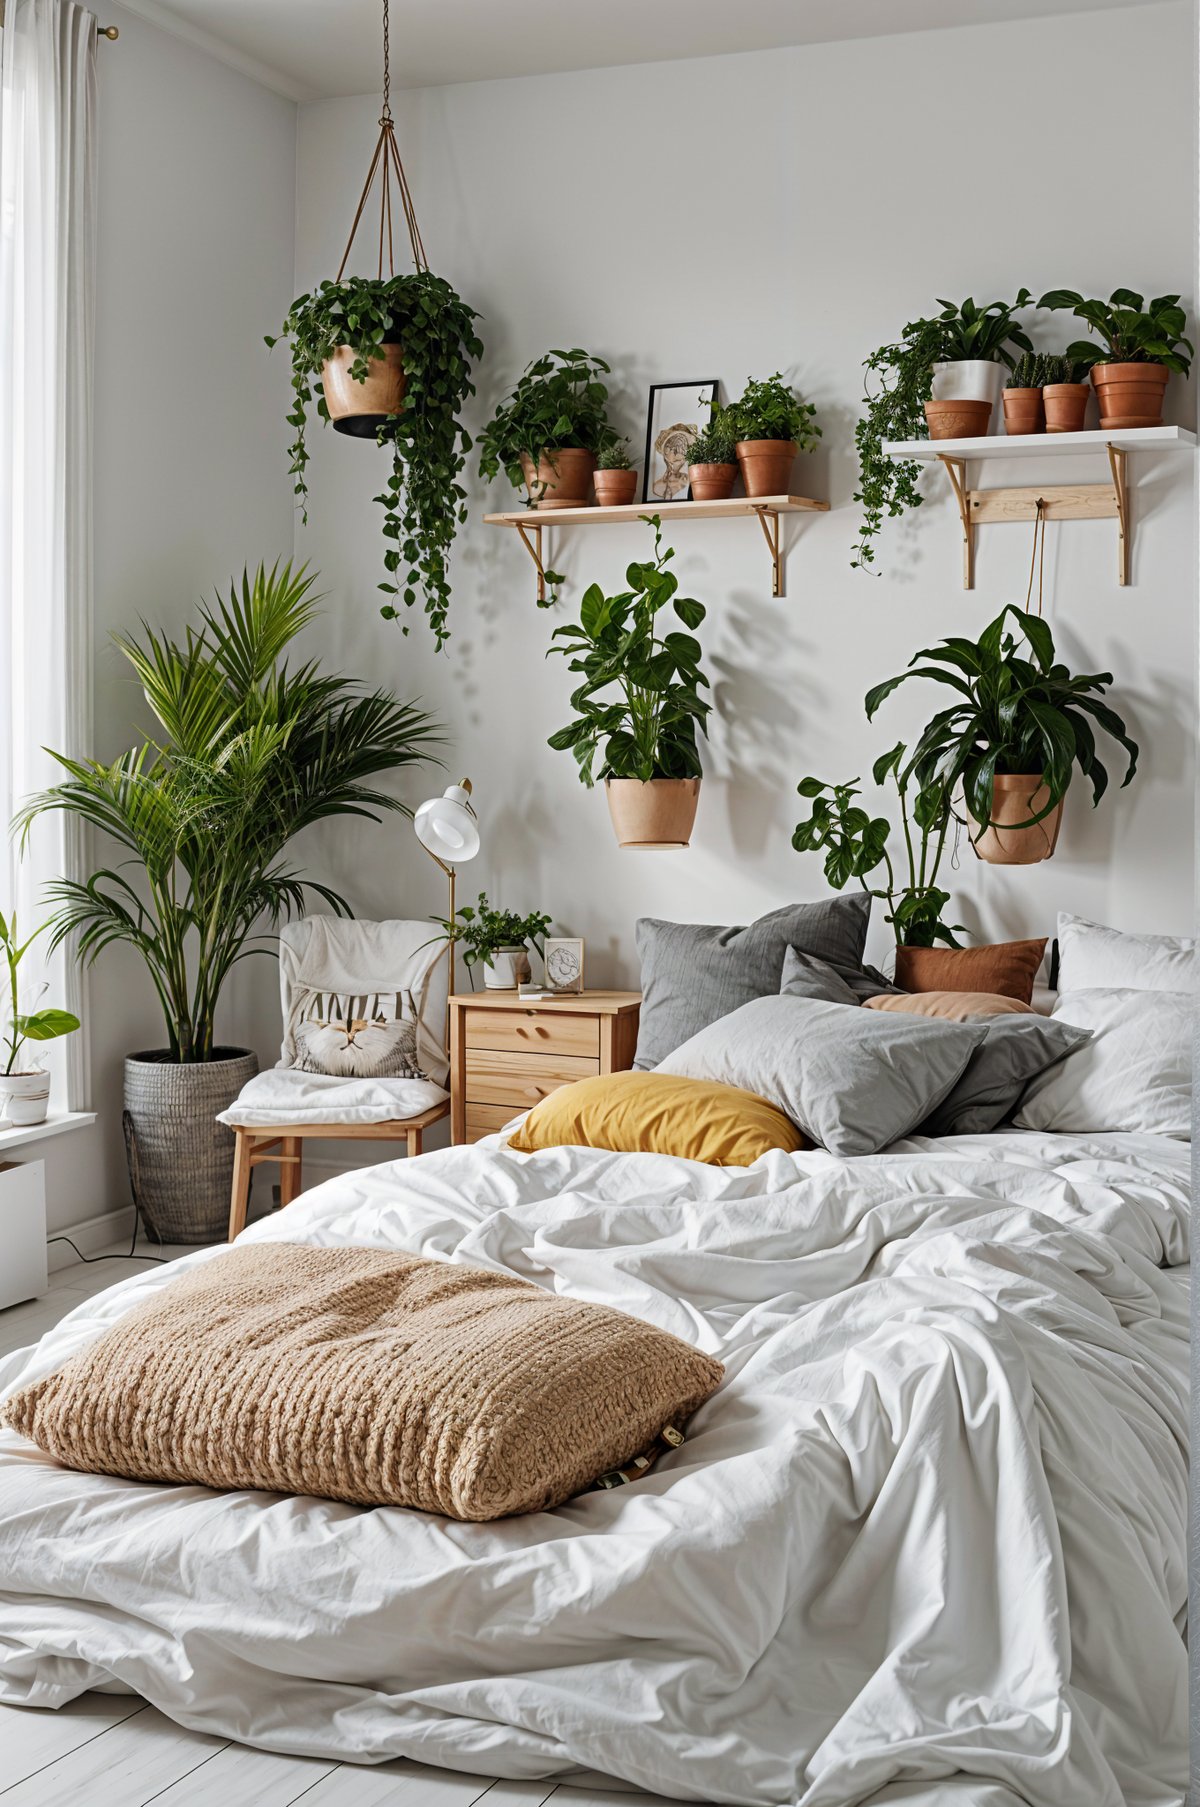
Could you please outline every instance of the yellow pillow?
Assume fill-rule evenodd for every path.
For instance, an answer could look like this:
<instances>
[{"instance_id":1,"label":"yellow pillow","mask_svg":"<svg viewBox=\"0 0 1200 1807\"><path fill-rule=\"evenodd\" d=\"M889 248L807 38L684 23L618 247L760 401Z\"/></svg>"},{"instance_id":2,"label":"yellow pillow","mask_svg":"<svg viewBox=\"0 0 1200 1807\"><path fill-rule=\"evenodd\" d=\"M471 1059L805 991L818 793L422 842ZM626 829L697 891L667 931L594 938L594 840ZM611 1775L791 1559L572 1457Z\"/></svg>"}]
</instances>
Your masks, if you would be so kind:
<instances>
[{"instance_id":1,"label":"yellow pillow","mask_svg":"<svg viewBox=\"0 0 1200 1807\"><path fill-rule=\"evenodd\" d=\"M748 1165L771 1148L794 1152L812 1145L780 1110L759 1095L722 1084L654 1072L626 1071L590 1078L560 1087L538 1104L509 1138L508 1145L522 1153L569 1145L625 1152L656 1152L716 1165Z\"/></svg>"}]
</instances>

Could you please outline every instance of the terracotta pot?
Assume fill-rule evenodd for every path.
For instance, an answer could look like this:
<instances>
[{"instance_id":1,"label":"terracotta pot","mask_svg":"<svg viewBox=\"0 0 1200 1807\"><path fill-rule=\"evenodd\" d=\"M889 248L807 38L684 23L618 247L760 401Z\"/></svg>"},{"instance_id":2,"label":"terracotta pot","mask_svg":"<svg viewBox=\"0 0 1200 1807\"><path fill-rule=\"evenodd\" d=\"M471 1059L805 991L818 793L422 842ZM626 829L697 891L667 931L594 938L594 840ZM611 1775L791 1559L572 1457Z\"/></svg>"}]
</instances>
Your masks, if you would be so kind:
<instances>
[{"instance_id":1,"label":"terracotta pot","mask_svg":"<svg viewBox=\"0 0 1200 1807\"><path fill-rule=\"evenodd\" d=\"M594 474L594 482L596 501L599 506L620 506L635 502L638 482L638 473L631 469L597 469Z\"/></svg>"},{"instance_id":2,"label":"terracotta pot","mask_svg":"<svg viewBox=\"0 0 1200 1807\"><path fill-rule=\"evenodd\" d=\"M1044 808L1049 798L1049 792L1040 775L997 775L993 782L992 822L1000 826L990 826L977 838L972 837L971 844L978 857L988 863L1004 865L1023 865L1041 862L1054 854L1060 828L1063 803L1062 799L1048 815L1029 826L1030 818Z\"/></svg>"},{"instance_id":3,"label":"terracotta pot","mask_svg":"<svg viewBox=\"0 0 1200 1807\"><path fill-rule=\"evenodd\" d=\"M351 378L350 369L356 355L352 347L343 344L322 367L322 384L327 409L336 430L353 436L375 437L378 429L390 416L401 412L406 386L401 347L397 344L385 344L382 356L369 360L367 379L361 384Z\"/></svg>"},{"instance_id":4,"label":"terracotta pot","mask_svg":"<svg viewBox=\"0 0 1200 1807\"><path fill-rule=\"evenodd\" d=\"M1092 377L1099 406L1101 428L1121 429L1155 427L1162 424L1164 393L1169 373L1165 366L1149 363L1102 363L1093 366Z\"/></svg>"},{"instance_id":5,"label":"terracotta pot","mask_svg":"<svg viewBox=\"0 0 1200 1807\"><path fill-rule=\"evenodd\" d=\"M789 494L792 469L797 453L796 442L757 439L736 442L737 457L746 495L752 497Z\"/></svg>"},{"instance_id":6,"label":"terracotta pot","mask_svg":"<svg viewBox=\"0 0 1200 1807\"><path fill-rule=\"evenodd\" d=\"M541 455L535 468L533 460L521 453L520 462L534 507L541 510L586 506L590 499L591 481L597 460L592 453L580 448L557 448Z\"/></svg>"},{"instance_id":7,"label":"terracotta pot","mask_svg":"<svg viewBox=\"0 0 1200 1807\"><path fill-rule=\"evenodd\" d=\"M698 501L725 499L731 495L738 468L736 464L713 463L689 464L689 476L692 499Z\"/></svg>"},{"instance_id":8,"label":"terracotta pot","mask_svg":"<svg viewBox=\"0 0 1200 1807\"><path fill-rule=\"evenodd\" d=\"M1045 414L1046 432L1051 433L1080 431L1084 428L1090 389L1087 383L1048 384L1042 391Z\"/></svg>"},{"instance_id":9,"label":"terracotta pot","mask_svg":"<svg viewBox=\"0 0 1200 1807\"><path fill-rule=\"evenodd\" d=\"M695 818L701 781L694 779L606 779L605 786L608 805L618 844L623 847L650 849L687 847Z\"/></svg>"},{"instance_id":10,"label":"terracotta pot","mask_svg":"<svg viewBox=\"0 0 1200 1807\"><path fill-rule=\"evenodd\" d=\"M990 401L950 400L942 401L932 400L923 404L930 436L933 440L982 437L987 434L993 405Z\"/></svg>"},{"instance_id":11,"label":"terracotta pot","mask_svg":"<svg viewBox=\"0 0 1200 1807\"><path fill-rule=\"evenodd\" d=\"M1003 410L1006 433L1010 435L1034 434L1044 430L1043 391L1039 388L1014 388L1005 390L1003 397Z\"/></svg>"}]
</instances>

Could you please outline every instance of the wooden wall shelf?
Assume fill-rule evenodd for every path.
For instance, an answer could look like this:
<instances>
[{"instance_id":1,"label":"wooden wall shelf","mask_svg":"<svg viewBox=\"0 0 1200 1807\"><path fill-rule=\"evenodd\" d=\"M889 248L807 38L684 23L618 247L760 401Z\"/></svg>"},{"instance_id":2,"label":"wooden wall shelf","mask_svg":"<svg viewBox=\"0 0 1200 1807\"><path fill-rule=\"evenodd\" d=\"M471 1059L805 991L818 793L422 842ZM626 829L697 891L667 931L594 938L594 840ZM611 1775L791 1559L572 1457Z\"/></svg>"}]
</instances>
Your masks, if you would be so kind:
<instances>
[{"instance_id":1,"label":"wooden wall shelf","mask_svg":"<svg viewBox=\"0 0 1200 1807\"><path fill-rule=\"evenodd\" d=\"M484 515L485 524L514 528L537 568L537 599L540 605L546 602L546 567L543 560L543 534L547 528L613 524L644 519L659 513L665 528L670 520L683 519L757 518L767 544L772 566L772 596L784 595L784 551L781 543L780 516L785 514L829 511L828 501L788 495L751 498L737 497L714 501L600 506L545 510L527 509Z\"/></svg>"},{"instance_id":2,"label":"wooden wall shelf","mask_svg":"<svg viewBox=\"0 0 1200 1807\"><path fill-rule=\"evenodd\" d=\"M1131 453L1194 450L1197 435L1176 426L1122 430L1086 430L1078 433L984 436L979 438L884 442L884 454L898 461L940 462L947 472L959 510L963 533L964 589L974 587L974 531L979 524L1036 521L1039 511L1046 520L1113 518L1118 521L1118 585L1129 585L1132 529L1126 461ZM983 489L971 487L969 465L980 460L1041 460L1102 453L1107 457L1112 482L1036 485Z\"/></svg>"}]
</instances>

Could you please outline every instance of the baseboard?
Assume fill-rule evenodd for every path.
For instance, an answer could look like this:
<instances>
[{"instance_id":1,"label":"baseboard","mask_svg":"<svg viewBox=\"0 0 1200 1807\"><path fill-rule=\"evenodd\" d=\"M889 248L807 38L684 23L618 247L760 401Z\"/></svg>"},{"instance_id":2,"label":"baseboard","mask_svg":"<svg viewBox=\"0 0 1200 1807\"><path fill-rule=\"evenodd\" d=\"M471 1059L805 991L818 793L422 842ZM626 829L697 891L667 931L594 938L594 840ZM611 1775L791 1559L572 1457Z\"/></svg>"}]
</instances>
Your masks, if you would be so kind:
<instances>
[{"instance_id":1,"label":"baseboard","mask_svg":"<svg viewBox=\"0 0 1200 1807\"><path fill-rule=\"evenodd\" d=\"M93 1255L119 1241L132 1239L135 1212L131 1205L95 1216L80 1223L67 1225L48 1232L47 1261L51 1272L76 1262L77 1256L67 1242L54 1240L58 1237L70 1237L82 1255Z\"/></svg>"}]
</instances>

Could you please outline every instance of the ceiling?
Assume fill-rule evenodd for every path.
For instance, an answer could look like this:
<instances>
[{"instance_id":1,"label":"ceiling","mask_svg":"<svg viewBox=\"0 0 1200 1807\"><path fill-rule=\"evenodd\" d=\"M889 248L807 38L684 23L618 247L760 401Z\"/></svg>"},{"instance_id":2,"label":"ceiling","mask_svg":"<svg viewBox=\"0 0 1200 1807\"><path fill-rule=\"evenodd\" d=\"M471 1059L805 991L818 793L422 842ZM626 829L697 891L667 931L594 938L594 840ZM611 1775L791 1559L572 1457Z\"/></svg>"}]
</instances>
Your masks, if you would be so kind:
<instances>
[{"instance_id":1,"label":"ceiling","mask_svg":"<svg viewBox=\"0 0 1200 1807\"><path fill-rule=\"evenodd\" d=\"M532 0L391 0L393 84L414 87L693 57L1108 9L1153 0L739 0ZM379 86L381 0L121 0L130 10L169 28L298 100L372 92Z\"/></svg>"}]
</instances>

